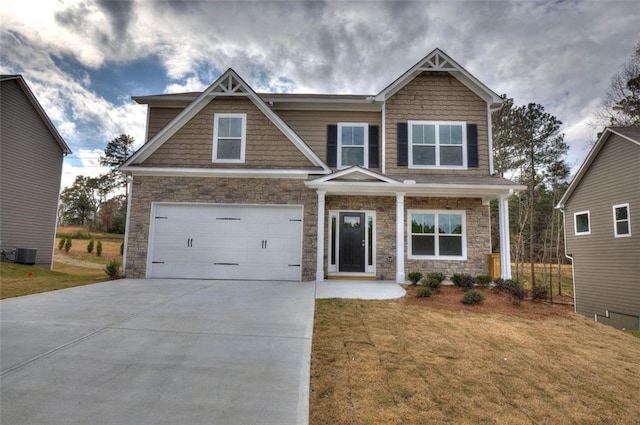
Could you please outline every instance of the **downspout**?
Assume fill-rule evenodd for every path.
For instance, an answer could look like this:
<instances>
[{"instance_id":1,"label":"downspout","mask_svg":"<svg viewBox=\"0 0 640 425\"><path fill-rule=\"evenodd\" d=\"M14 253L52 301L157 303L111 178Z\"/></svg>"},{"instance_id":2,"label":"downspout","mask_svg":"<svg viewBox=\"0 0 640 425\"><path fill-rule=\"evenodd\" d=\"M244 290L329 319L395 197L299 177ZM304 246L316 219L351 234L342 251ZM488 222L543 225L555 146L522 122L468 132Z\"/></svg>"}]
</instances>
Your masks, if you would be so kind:
<instances>
[{"instance_id":1,"label":"downspout","mask_svg":"<svg viewBox=\"0 0 640 425\"><path fill-rule=\"evenodd\" d=\"M385 175L386 171L386 101L384 101L382 105L382 134L381 141L382 149L381 174Z\"/></svg>"},{"instance_id":2,"label":"downspout","mask_svg":"<svg viewBox=\"0 0 640 425\"><path fill-rule=\"evenodd\" d=\"M572 282L574 302L574 312L577 313L577 301L576 297L575 278L575 274L574 261L573 257L568 254L567 245L567 228L565 216L565 208L560 208L563 217L564 237L564 253L565 257L571 261L572 269Z\"/></svg>"}]
</instances>

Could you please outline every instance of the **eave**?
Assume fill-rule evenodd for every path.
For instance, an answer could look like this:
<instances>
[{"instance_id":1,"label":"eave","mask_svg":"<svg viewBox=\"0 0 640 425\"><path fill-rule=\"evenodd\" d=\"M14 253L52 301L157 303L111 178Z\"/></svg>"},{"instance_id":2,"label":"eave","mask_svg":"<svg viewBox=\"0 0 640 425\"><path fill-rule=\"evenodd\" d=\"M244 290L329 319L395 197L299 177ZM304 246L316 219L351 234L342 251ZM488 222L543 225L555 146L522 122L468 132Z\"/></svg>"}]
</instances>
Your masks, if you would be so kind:
<instances>
[{"instance_id":1,"label":"eave","mask_svg":"<svg viewBox=\"0 0 640 425\"><path fill-rule=\"evenodd\" d=\"M136 176L165 176L188 177L217 177L246 178L277 178L300 179L308 179L310 175L324 174L327 171L316 169L311 170L297 169L251 169L231 168L219 169L175 167L159 167L137 166L121 166L120 171Z\"/></svg>"}]
</instances>

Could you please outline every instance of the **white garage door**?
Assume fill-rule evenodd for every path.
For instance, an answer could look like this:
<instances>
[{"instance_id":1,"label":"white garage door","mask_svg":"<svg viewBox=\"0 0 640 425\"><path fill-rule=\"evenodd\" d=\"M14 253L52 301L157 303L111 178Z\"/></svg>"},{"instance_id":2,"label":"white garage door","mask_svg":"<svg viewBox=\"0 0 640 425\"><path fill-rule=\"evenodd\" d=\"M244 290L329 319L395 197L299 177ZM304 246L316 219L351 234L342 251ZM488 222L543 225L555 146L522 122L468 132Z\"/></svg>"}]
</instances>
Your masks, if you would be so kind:
<instances>
[{"instance_id":1,"label":"white garage door","mask_svg":"<svg viewBox=\"0 0 640 425\"><path fill-rule=\"evenodd\" d=\"M148 277L169 278L239 279L256 280L301 280L302 234L302 206L276 206L189 204L154 204L151 227L148 273Z\"/></svg>"}]
</instances>

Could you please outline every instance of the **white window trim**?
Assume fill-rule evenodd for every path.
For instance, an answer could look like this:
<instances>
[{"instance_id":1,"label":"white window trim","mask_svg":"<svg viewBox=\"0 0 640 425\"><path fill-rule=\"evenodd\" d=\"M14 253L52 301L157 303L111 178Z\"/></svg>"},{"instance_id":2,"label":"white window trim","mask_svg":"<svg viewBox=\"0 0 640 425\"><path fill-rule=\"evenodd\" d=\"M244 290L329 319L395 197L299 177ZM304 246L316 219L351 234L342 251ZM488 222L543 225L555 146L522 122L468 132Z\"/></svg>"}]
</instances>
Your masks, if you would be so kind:
<instances>
[{"instance_id":1,"label":"white window trim","mask_svg":"<svg viewBox=\"0 0 640 425\"><path fill-rule=\"evenodd\" d=\"M631 237L631 216L629 203L624 203L626 204L613 205L612 208L614 235L615 238L627 237ZM627 210L627 220L616 220L616 208L623 208L624 206ZM627 221L628 227L629 232L625 234L618 234L617 229L617 222Z\"/></svg>"},{"instance_id":2,"label":"white window trim","mask_svg":"<svg viewBox=\"0 0 640 425\"><path fill-rule=\"evenodd\" d=\"M408 168L419 169L467 169L467 141L466 122L462 121L408 121ZM435 149L436 165L413 165L413 125L436 125L436 140ZM460 125L462 128L462 132L463 142L461 146L462 148L462 165L458 166L452 165L439 165L440 161L439 125Z\"/></svg>"},{"instance_id":3,"label":"white window trim","mask_svg":"<svg viewBox=\"0 0 640 425\"><path fill-rule=\"evenodd\" d=\"M337 136L337 168L340 169L351 167L351 165L342 165L342 127L362 127L364 130L364 147L363 145L364 153L364 159L363 168L368 168L369 155L368 154L369 148L368 133L369 133L368 129L369 123L346 123L338 123Z\"/></svg>"},{"instance_id":4,"label":"white window trim","mask_svg":"<svg viewBox=\"0 0 640 425\"><path fill-rule=\"evenodd\" d=\"M591 225L590 212L591 211L588 210L584 211L574 212L574 235L579 236L586 235L590 235L591 233ZM588 231L584 232L578 232L577 225L577 216L579 215L583 215L586 214L587 216L589 228Z\"/></svg>"},{"instance_id":5,"label":"white window trim","mask_svg":"<svg viewBox=\"0 0 640 425\"><path fill-rule=\"evenodd\" d=\"M246 119L247 115L244 113L216 113L214 116L214 124L213 145L212 162L219 163L245 163L246 134ZM239 159L217 159L218 137L218 122L219 118L242 118L241 140L240 157Z\"/></svg>"},{"instance_id":6,"label":"white window trim","mask_svg":"<svg viewBox=\"0 0 640 425\"><path fill-rule=\"evenodd\" d=\"M465 210L435 210L409 209L407 212L407 247L408 259L450 260L463 261L467 260L466 216ZM440 255L416 255L412 254L412 237L411 218L413 214L434 214L436 217L436 230L438 226L438 218L440 214L458 214L462 216L462 256ZM436 253L439 249L438 240L439 233L436 233L435 243Z\"/></svg>"}]
</instances>

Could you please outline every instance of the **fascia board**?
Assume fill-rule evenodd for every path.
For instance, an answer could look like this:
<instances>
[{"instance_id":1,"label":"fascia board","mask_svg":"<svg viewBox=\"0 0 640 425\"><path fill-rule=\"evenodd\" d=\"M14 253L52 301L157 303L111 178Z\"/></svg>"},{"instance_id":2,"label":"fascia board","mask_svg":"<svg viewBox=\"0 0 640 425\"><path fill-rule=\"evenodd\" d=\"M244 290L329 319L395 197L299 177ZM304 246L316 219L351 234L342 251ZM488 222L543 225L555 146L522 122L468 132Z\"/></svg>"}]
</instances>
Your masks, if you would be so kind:
<instances>
[{"instance_id":1,"label":"fascia board","mask_svg":"<svg viewBox=\"0 0 640 425\"><path fill-rule=\"evenodd\" d=\"M322 173L318 170L305 170L297 169L293 170L269 169L215 169L193 168L167 167L151 167L129 166L124 166L119 169L134 176L167 176L190 177L224 177L247 178L280 178L307 179L309 175Z\"/></svg>"},{"instance_id":2,"label":"fascia board","mask_svg":"<svg viewBox=\"0 0 640 425\"><path fill-rule=\"evenodd\" d=\"M309 181L304 183L309 188L326 190L327 194L366 194L386 196L391 196L397 193L403 193L408 196L434 196L457 197L475 197L509 195L526 189L526 186L520 185L479 185L457 184L415 184L397 183L391 184L387 183L365 182L334 182L336 181L325 182Z\"/></svg>"},{"instance_id":3,"label":"fascia board","mask_svg":"<svg viewBox=\"0 0 640 425\"><path fill-rule=\"evenodd\" d=\"M353 174L357 173L365 175L369 177L374 178L387 183L393 184L398 183L398 181L377 173L371 171L367 169L356 166L354 166L317 179L313 182L321 183L328 182L338 178L344 177Z\"/></svg>"}]
</instances>

